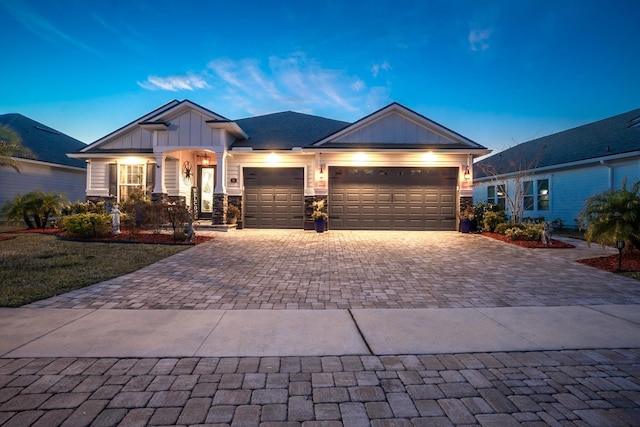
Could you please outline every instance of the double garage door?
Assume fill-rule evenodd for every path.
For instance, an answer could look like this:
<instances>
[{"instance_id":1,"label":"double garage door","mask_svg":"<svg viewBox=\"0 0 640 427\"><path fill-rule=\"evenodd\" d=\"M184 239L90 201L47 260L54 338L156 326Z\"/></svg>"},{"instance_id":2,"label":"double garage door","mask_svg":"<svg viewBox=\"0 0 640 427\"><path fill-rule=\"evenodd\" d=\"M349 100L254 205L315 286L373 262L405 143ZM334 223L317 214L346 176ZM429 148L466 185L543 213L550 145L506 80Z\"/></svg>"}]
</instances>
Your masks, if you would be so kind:
<instances>
[{"instance_id":1,"label":"double garage door","mask_svg":"<svg viewBox=\"0 0 640 427\"><path fill-rule=\"evenodd\" d=\"M456 191L458 175L458 168L380 167L329 167L329 225L331 229L427 230L456 230ZM304 172L302 168L244 168L245 198L244 223L247 228L302 228L304 221Z\"/></svg>"}]
</instances>

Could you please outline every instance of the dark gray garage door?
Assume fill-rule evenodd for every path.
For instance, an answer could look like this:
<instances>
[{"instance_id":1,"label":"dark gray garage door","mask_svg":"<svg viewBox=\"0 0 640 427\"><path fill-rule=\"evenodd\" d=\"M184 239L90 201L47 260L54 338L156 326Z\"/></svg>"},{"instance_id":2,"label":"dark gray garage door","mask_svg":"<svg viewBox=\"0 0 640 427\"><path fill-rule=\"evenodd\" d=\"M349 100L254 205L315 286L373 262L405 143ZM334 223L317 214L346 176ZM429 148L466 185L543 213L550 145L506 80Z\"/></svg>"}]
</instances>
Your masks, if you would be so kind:
<instances>
[{"instance_id":1,"label":"dark gray garage door","mask_svg":"<svg viewBox=\"0 0 640 427\"><path fill-rule=\"evenodd\" d=\"M303 182L304 172L303 168L244 168L244 226L248 228L303 228L304 215L304 186Z\"/></svg>"},{"instance_id":2,"label":"dark gray garage door","mask_svg":"<svg viewBox=\"0 0 640 427\"><path fill-rule=\"evenodd\" d=\"M329 167L329 213L330 229L436 230L456 230L456 191L458 175L458 168L382 167Z\"/></svg>"}]
</instances>

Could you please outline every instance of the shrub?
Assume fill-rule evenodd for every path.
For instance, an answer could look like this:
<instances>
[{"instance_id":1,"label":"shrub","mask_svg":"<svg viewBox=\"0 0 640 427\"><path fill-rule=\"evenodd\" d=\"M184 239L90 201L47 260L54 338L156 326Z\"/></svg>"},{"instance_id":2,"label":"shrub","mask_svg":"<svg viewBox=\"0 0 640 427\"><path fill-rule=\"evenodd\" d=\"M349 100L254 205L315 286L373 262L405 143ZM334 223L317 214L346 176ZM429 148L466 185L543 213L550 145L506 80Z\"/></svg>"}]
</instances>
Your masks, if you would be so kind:
<instances>
[{"instance_id":1,"label":"shrub","mask_svg":"<svg viewBox=\"0 0 640 427\"><path fill-rule=\"evenodd\" d=\"M628 191L625 179L620 190L609 190L591 197L585 201L585 209L579 216L580 230L586 230L585 236L588 243L594 240L602 245L613 244L620 239L631 243L633 247L640 248L640 181L636 182Z\"/></svg>"},{"instance_id":2,"label":"shrub","mask_svg":"<svg viewBox=\"0 0 640 427\"><path fill-rule=\"evenodd\" d=\"M493 233L497 225L501 223L508 222L504 211L495 212L493 211L488 211L484 213L484 220L483 225L485 230Z\"/></svg>"},{"instance_id":3,"label":"shrub","mask_svg":"<svg viewBox=\"0 0 640 427\"><path fill-rule=\"evenodd\" d=\"M65 196L61 193L55 192L45 193L40 190L35 190L23 195L18 195L13 199L5 203L2 208L2 216L9 221L14 220L18 221L23 220L29 229L38 228L45 228L50 218L60 215L65 202Z\"/></svg>"},{"instance_id":4,"label":"shrub","mask_svg":"<svg viewBox=\"0 0 640 427\"><path fill-rule=\"evenodd\" d=\"M513 240L520 240L533 241L540 240L542 235L543 229L542 224L520 223L511 225L511 228L506 229L504 234L509 237Z\"/></svg>"},{"instance_id":5,"label":"shrub","mask_svg":"<svg viewBox=\"0 0 640 427\"><path fill-rule=\"evenodd\" d=\"M494 232L500 234L505 235L507 230L513 227L512 226L510 223L506 222L501 222L503 223L500 223L495 227Z\"/></svg>"},{"instance_id":6,"label":"shrub","mask_svg":"<svg viewBox=\"0 0 640 427\"><path fill-rule=\"evenodd\" d=\"M62 226L68 234L74 237L90 238L91 237L102 237L110 234L112 229L111 216L107 214L89 213L83 213L79 214L69 215L62 218Z\"/></svg>"}]
</instances>

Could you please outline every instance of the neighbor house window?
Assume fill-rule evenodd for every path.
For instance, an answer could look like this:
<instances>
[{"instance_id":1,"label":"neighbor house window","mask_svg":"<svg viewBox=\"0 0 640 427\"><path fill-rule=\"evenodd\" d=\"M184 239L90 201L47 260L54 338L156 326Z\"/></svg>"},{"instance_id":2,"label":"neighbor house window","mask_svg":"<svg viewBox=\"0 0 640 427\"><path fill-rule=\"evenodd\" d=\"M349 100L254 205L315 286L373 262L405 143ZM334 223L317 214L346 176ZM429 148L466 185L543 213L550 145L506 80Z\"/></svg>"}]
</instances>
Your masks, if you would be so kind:
<instances>
[{"instance_id":1,"label":"neighbor house window","mask_svg":"<svg viewBox=\"0 0 640 427\"><path fill-rule=\"evenodd\" d=\"M525 211L529 211L534 209L534 190L533 181L524 181L523 184L523 206Z\"/></svg>"},{"instance_id":2,"label":"neighbor house window","mask_svg":"<svg viewBox=\"0 0 640 427\"><path fill-rule=\"evenodd\" d=\"M487 203L495 204L499 206L504 210L506 206L505 199L505 190L503 185L492 185L487 187Z\"/></svg>"},{"instance_id":3,"label":"neighbor house window","mask_svg":"<svg viewBox=\"0 0 640 427\"><path fill-rule=\"evenodd\" d=\"M540 179L535 181L527 181L523 182L523 206L525 211L549 211L549 179Z\"/></svg>"},{"instance_id":4,"label":"neighbor house window","mask_svg":"<svg viewBox=\"0 0 640 427\"><path fill-rule=\"evenodd\" d=\"M538 192L537 209L543 211L548 211L550 207L549 200L549 179L542 179L537 181L537 188Z\"/></svg>"}]
</instances>

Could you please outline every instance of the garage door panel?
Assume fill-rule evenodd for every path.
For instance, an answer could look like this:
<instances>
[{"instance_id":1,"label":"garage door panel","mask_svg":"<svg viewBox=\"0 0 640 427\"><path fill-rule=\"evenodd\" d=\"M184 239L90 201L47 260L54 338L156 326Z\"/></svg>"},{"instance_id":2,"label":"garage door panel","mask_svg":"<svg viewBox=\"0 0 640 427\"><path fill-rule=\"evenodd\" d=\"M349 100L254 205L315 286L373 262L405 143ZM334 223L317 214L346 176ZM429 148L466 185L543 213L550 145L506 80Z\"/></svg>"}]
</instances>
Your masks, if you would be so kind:
<instances>
[{"instance_id":1,"label":"garage door panel","mask_svg":"<svg viewBox=\"0 0 640 427\"><path fill-rule=\"evenodd\" d=\"M379 229L455 230L455 220L444 221L444 217L455 217L455 202L457 198L457 187L458 168L353 168L329 167L329 214L332 228Z\"/></svg>"},{"instance_id":2,"label":"garage door panel","mask_svg":"<svg viewBox=\"0 0 640 427\"><path fill-rule=\"evenodd\" d=\"M244 168L245 201L244 210L244 225L248 228L302 228L304 219L304 206L303 183L304 172L303 168Z\"/></svg>"}]
</instances>

